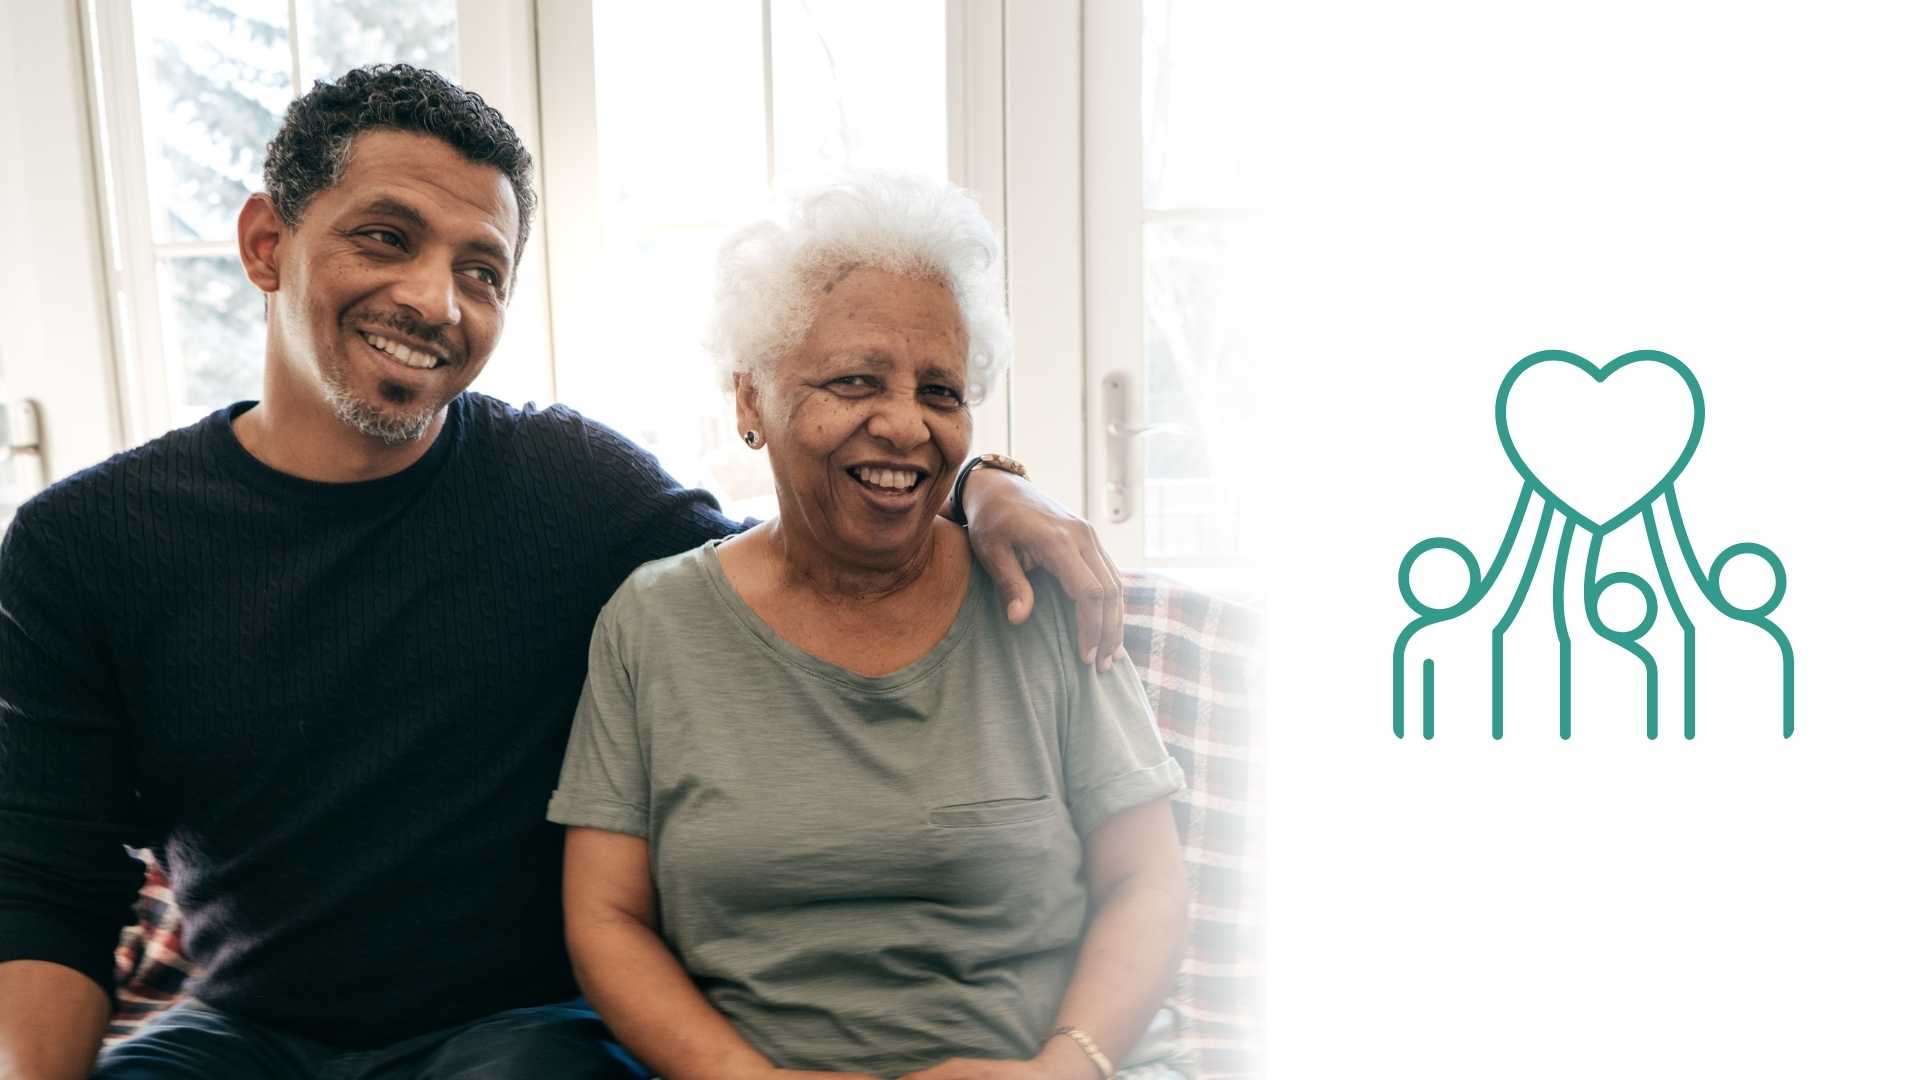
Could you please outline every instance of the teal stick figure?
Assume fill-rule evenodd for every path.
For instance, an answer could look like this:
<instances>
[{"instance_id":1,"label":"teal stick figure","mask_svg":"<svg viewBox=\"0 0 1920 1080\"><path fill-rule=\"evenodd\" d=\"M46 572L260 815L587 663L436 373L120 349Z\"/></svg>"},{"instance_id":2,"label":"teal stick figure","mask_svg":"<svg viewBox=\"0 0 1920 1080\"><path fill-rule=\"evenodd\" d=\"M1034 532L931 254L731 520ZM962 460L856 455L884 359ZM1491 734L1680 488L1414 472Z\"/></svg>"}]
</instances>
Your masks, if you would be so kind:
<instances>
[{"instance_id":1,"label":"teal stick figure","mask_svg":"<svg viewBox=\"0 0 1920 1080\"><path fill-rule=\"evenodd\" d=\"M1573 628L1567 616L1567 590L1576 539L1586 544L1584 571L1577 580L1587 624L1598 636L1636 657L1645 671L1647 735L1655 739L1659 733L1658 663L1643 641L1661 612L1653 586L1640 575L1626 572L1600 574L1600 552L1606 538L1626 522L1639 518L1665 598L1682 640L1682 728L1685 739L1696 734L1697 651L1695 622L1680 594L1664 540L1670 534L1692 581L1711 606L1730 619L1761 627L1774 639L1782 658L1782 735L1789 738L1794 732L1794 654L1788 637L1769 617L1785 595L1785 567L1770 549L1755 543L1732 544L1703 571L1681 518L1674 486L1699 443L1704 426L1704 396L1691 371L1676 358L1656 350L1630 351L1601 368L1563 350L1544 350L1528 356L1507 372L1495 400L1496 427L1504 452L1523 479L1519 500L1489 570L1483 578L1472 552L1457 540L1439 536L1417 543L1402 559L1399 576L1401 596L1416 616L1398 635L1394 648L1393 729L1397 738L1405 735L1407 653L1422 630L1462 616L1487 598L1516 548L1536 493L1543 504L1522 571L1492 630L1490 645L1492 736L1499 740L1505 733L1505 641L1538 572L1550 532L1558 521L1561 532L1554 557L1552 616L1558 647L1558 723L1561 739L1571 739L1573 708ZM1657 480L1623 505L1580 507L1539 475L1516 442L1507 419L1511 391L1530 370L1547 363L1567 364L1601 385L1612 375L1638 364L1658 365L1677 376L1691 410L1684 445ZM1423 554L1444 550L1466 566L1467 592L1451 604L1422 601L1411 587L1412 566ZM1767 599L1749 608L1729 602L1719 581L1726 564L1744 554L1764 561L1775 583ZM1629 588L1639 601L1638 618L1625 625L1610 625L1600 613L1600 596L1613 588ZM1437 675L1432 657L1421 660L1422 735L1433 738ZM1607 446L1592 446L1593 454L1606 455Z\"/></svg>"},{"instance_id":2,"label":"teal stick figure","mask_svg":"<svg viewBox=\"0 0 1920 1080\"><path fill-rule=\"evenodd\" d=\"M1760 627L1772 637L1781 655L1782 736L1789 739L1795 732L1795 710L1794 653L1789 638L1769 617L1784 597L1787 583L1784 566L1776 554L1761 544L1749 542L1737 543L1725 548L1715 559L1707 573L1703 574L1683 522L1675 493L1669 490L1665 495L1678 543L1689 570L1701 591L1715 608L1728 618ZM1755 555L1766 563L1772 579L1772 588L1765 600L1750 608L1742 608L1727 599L1720 583L1721 574L1728 562L1741 555Z\"/></svg>"},{"instance_id":3,"label":"teal stick figure","mask_svg":"<svg viewBox=\"0 0 1920 1080\"><path fill-rule=\"evenodd\" d=\"M1399 573L1399 587L1403 601L1416 612L1416 617L1397 637L1394 652L1393 692L1393 726L1396 737L1405 737L1405 659L1408 645L1422 628L1454 618L1470 609L1479 600L1482 584L1477 560L1464 544L1448 537L1433 537L1415 544L1403 558ZM1422 601L1415 593L1411 580L1414 563L1430 551L1450 552L1463 563L1467 574L1467 588L1460 599L1449 605L1435 605ZM1431 740L1434 734L1435 662L1431 657L1422 661L1422 735Z\"/></svg>"},{"instance_id":4,"label":"teal stick figure","mask_svg":"<svg viewBox=\"0 0 1920 1080\"><path fill-rule=\"evenodd\" d=\"M1628 572L1618 572L1596 578L1603 539L1596 535L1589 549L1583 589L1588 622L1599 635L1638 658L1645 670L1646 730L1648 740L1658 736L1658 666L1651 652L1639 643L1654 624L1659 609L1651 587L1641 576ZM1616 586L1628 587L1636 592L1641 601L1641 613L1637 620L1622 628L1607 624L1601 615L1600 600L1607 590Z\"/></svg>"},{"instance_id":5,"label":"teal stick figure","mask_svg":"<svg viewBox=\"0 0 1920 1080\"><path fill-rule=\"evenodd\" d=\"M1407 708L1407 657L1427 650L1416 648L1426 629L1451 620L1484 603L1496 605L1498 611L1517 606L1518 598L1524 594L1538 558L1539 540L1535 540L1526 570L1516 583L1507 571L1509 560L1531 514L1540 513L1544 530L1552 516L1524 483L1497 553L1483 577L1472 554L1461 541L1437 536L1414 545L1402 559L1399 576L1401 597L1417 615L1397 637L1394 653L1393 711L1395 735L1404 737ZM1449 603L1418 597L1411 581L1414 564L1430 554L1446 554L1464 565L1468 586L1462 597ZM1421 708L1423 736L1432 738L1437 676L1434 659L1428 656L1421 658ZM1512 601L1493 592L1502 582L1511 582ZM1500 646L1498 633L1492 638L1495 651ZM1496 672L1500 662L1497 650L1493 657Z\"/></svg>"}]
</instances>

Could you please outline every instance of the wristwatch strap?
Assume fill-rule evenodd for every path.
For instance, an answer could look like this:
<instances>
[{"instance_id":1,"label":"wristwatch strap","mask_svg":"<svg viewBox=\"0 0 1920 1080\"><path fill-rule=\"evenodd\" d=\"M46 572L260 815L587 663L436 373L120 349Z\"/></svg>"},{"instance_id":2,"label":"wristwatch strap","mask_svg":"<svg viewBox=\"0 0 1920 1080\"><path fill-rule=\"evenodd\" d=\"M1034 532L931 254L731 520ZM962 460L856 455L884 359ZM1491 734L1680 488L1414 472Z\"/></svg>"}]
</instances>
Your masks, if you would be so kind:
<instances>
[{"instance_id":1,"label":"wristwatch strap","mask_svg":"<svg viewBox=\"0 0 1920 1080\"><path fill-rule=\"evenodd\" d=\"M951 516L956 523L965 526L967 522L963 498L964 487L968 477L975 468L984 467L1005 471L1024 478L1029 476L1027 468L1019 462L1007 456L995 453L986 453L972 458L963 465L955 480L951 496Z\"/></svg>"}]
</instances>

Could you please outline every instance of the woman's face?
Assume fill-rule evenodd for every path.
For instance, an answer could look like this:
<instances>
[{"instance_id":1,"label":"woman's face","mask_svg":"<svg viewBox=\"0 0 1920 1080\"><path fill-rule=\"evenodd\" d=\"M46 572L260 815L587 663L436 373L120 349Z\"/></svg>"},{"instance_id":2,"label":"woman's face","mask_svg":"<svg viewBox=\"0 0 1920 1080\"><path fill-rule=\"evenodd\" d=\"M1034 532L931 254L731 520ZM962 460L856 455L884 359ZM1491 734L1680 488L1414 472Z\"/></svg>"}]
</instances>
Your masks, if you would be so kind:
<instances>
[{"instance_id":1,"label":"woman's face","mask_svg":"<svg viewBox=\"0 0 1920 1080\"><path fill-rule=\"evenodd\" d=\"M857 266L835 274L815 295L815 316L806 338L756 384L740 376L737 397L741 427L764 434L785 529L802 531L824 554L849 565L878 570L899 567L926 547L935 518L970 445L972 419L965 399L966 337L957 303L944 283Z\"/></svg>"}]
</instances>

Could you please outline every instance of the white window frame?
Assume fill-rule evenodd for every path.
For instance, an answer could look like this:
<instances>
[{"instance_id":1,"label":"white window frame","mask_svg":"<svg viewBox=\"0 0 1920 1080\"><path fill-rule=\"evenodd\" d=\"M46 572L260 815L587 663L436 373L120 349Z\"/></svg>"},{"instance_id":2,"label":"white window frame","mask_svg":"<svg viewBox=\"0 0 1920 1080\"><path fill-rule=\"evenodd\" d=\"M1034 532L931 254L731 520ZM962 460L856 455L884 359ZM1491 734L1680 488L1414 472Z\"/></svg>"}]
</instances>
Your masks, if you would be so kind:
<instances>
[{"instance_id":1,"label":"white window frame","mask_svg":"<svg viewBox=\"0 0 1920 1080\"><path fill-rule=\"evenodd\" d=\"M118 403L99 214L83 19L79 5L0 0L8 32L0 38L0 143L21 150L0 166L0 228L8 238L8 260L0 270L0 376L9 395L37 401L42 475L35 479L23 467L16 472L12 498L29 497L41 485L101 460L125 446Z\"/></svg>"},{"instance_id":2,"label":"white window frame","mask_svg":"<svg viewBox=\"0 0 1920 1080\"><path fill-rule=\"evenodd\" d=\"M1089 509L1084 441L1086 426L1086 367L1082 129L1082 4L1077 0L1006 0L1004 10L1003 68L1008 300L1017 356L1010 370L1010 445L1043 490L1083 517Z\"/></svg>"},{"instance_id":3,"label":"white window frame","mask_svg":"<svg viewBox=\"0 0 1920 1080\"><path fill-rule=\"evenodd\" d=\"M172 412L166 386L165 357L160 329L155 260L138 89L138 65L134 42L131 0L82 0L95 98L97 159L101 180L102 234L106 245L107 293L116 333L116 371L120 384L121 426L129 446L145 441L172 427ZM213 254L235 254L235 244L207 242Z\"/></svg>"},{"instance_id":4,"label":"white window frame","mask_svg":"<svg viewBox=\"0 0 1920 1080\"><path fill-rule=\"evenodd\" d=\"M125 445L139 444L174 427L175 420L162 332L143 129L131 0L76 0L82 9L95 102L94 117L108 300L115 331L121 431ZM535 57L533 0L455 0L461 84L480 93L512 123L528 147L540 146L540 115ZM553 380L546 242L537 217L521 263L506 337L483 375L483 389L522 400L552 400ZM237 239L165 244L178 256L237 256ZM300 62L294 6L289 0L293 85L299 93L308 87ZM539 168L535 177L535 196L546 202Z\"/></svg>"},{"instance_id":5,"label":"white window frame","mask_svg":"<svg viewBox=\"0 0 1920 1080\"><path fill-rule=\"evenodd\" d=\"M1087 517L1117 565L1170 575L1217 594L1237 597L1249 594L1246 556L1147 556L1146 545L1145 440L1178 436L1160 429L1134 434L1110 432L1109 425L1137 429L1144 426L1145 355L1147 342L1143 226L1154 221L1256 220L1252 211L1203 209L1155 210L1144 207L1143 0L1091 0L1084 8L1083 186L1085 346L1087 394L1082 407ZM1107 378L1121 375L1115 394L1122 407L1109 416ZM1125 499L1113 498L1109 485L1125 479ZM1118 502L1128 509L1122 521L1114 511Z\"/></svg>"},{"instance_id":6,"label":"white window frame","mask_svg":"<svg viewBox=\"0 0 1920 1080\"><path fill-rule=\"evenodd\" d=\"M1088 313L1086 339L1089 373L1103 378L1117 373L1124 378L1125 416L1137 424L1143 412L1142 357L1144 351L1143 250L1140 225L1143 200L1142 149L1141 0L1102 0L1088 14L1084 24L1086 65L1083 210L1086 229L1084 267ZM1090 419L1083 430L1088 516L1116 564L1128 567L1146 566L1143 485L1144 457L1141 438L1112 436L1104 396L1084 403ZM1117 521L1108 487L1122 477L1126 479L1131 515Z\"/></svg>"}]
</instances>

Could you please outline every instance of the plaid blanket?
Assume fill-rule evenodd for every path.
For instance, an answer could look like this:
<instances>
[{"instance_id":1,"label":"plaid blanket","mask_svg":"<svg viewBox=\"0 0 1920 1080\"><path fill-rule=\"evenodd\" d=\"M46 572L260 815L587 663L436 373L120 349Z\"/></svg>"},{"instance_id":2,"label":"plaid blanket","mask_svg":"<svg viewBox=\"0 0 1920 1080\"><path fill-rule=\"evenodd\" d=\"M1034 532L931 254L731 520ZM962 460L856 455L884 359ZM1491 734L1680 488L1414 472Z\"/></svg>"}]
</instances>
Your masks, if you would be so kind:
<instances>
[{"instance_id":1,"label":"plaid blanket","mask_svg":"<svg viewBox=\"0 0 1920 1080\"><path fill-rule=\"evenodd\" d=\"M113 1042L132 1034L147 1018L175 1003L193 970L182 951L180 937L181 916L166 874L151 851L142 849L133 853L146 864L146 878L133 906L134 923L124 928L114 956L117 986L115 1010L109 1026L108 1041Z\"/></svg>"},{"instance_id":2,"label":"plaid blanket","mask_svg":"<svg viewBox=\"0 0 1920 1080\"><path fill-rule=\"evenodd\" d=\"M1180 966L1173 1005L1182 1027L1182 1041L1198 1052L1202 1075L1213 1080L1253 1076L1261 1057L1257 1043L1261 982L1260 929L1264 916L1258 830L1260 819L1256 771L1262 646L1258 613L1158 577L1126 574L1126 650L1139 671L1165 744L1186 773L1188 788L1172 800L1191 888L1189 949Z\"/></svg>"},{"instance_id":3,"label":"plaid blanket","mask_svg":"<svg viewBox=\"0 0 1920 1080\"><path fill-rule=\"evenodd\" d=\"M1257 613L1152 575L1126 575L1126 649L1140 673L1165 743L1185 771L1189 788L1173 799L1192 891L1190 946L1179 972L1173 1004L1184 1042L1198 1053L1203 1076L1217 1080L1254 1076L1260 981L1261 867L1257 850L1259 811L1254 775L1260 680L1260 627ZM178 997L193 968L180 951L180 916L165 874L150 852L140 851L148 876L134 907L135 923L124 929L116 957L118 999L109 1040L123 1038Z\"/></svg>"}]
</instances>

